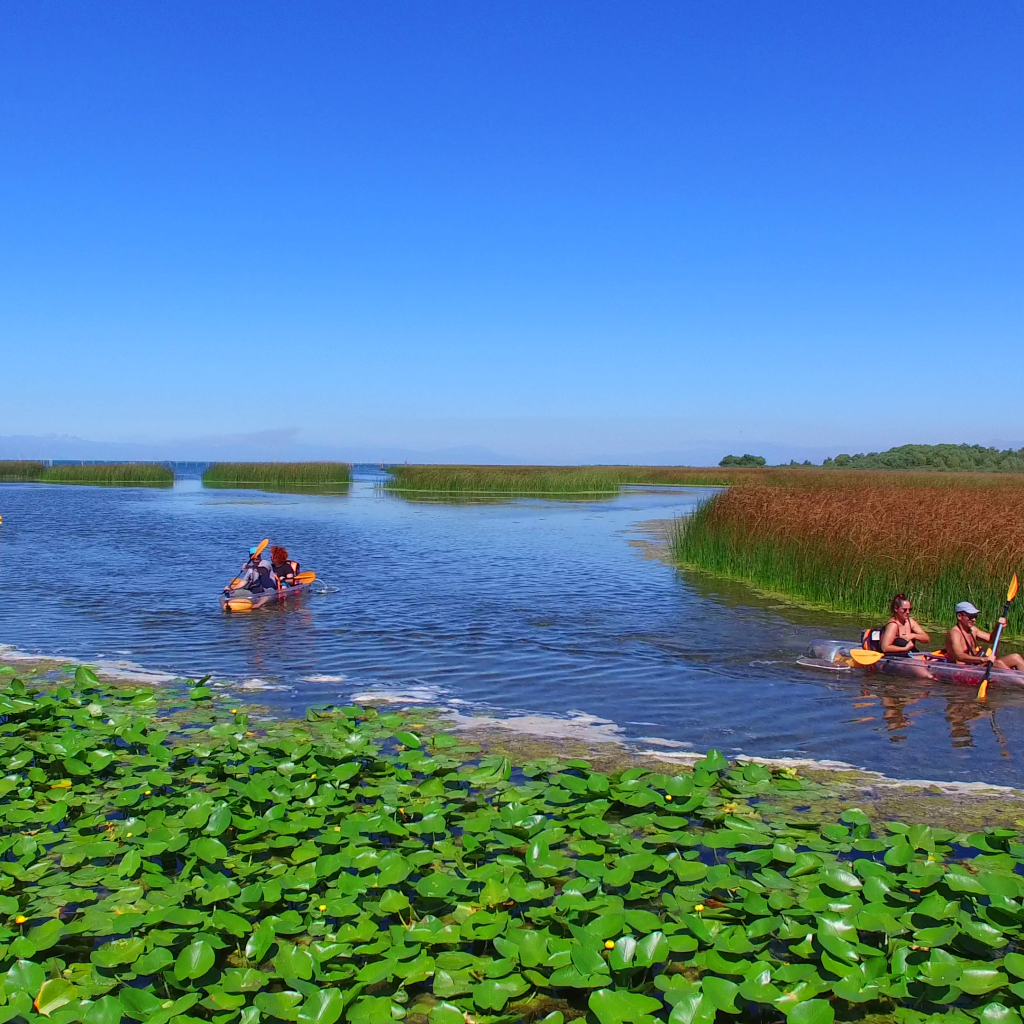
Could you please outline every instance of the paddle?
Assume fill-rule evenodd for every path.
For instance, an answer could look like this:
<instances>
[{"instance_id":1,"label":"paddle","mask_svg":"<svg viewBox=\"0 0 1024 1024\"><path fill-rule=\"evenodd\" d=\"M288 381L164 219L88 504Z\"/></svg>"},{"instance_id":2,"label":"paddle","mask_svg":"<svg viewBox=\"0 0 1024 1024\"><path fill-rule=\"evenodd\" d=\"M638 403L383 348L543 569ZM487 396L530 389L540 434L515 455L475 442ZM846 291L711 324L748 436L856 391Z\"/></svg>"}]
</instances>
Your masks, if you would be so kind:
<instances>
[{"instance_id":1,"label":"paddle","mask_svg":"<svg viewBox=\"0 0 1024 1024\"><path fill-rule=\"evenodd\" d=\"M988 685L1003 627L1001 621L997 626L991 648L993 659L987 665L984 678L979 687L977 699L982 700L986 697ZM1019 587L1017 574L1014 573L1009 585L1001 618L1006 618L1009 612L1011 603L1017 594Z\"/></svg>"},{"instance_id":2,"label":"paddle","mask_svg":"<svg viewBox=\"0 0 1024 1024\"><path fill-rule=\"evenodd\" d=\"M250 557L250 560L257 560L269 543L269 538L266 538L257 546L254 552ZM242 582L241 578L234 578L229 585L229 589L235 589L240 586Z\"/></svg>"},{"instance_id":3,"label":"paddle","mask_svg":"<svg viewBox=\"0 0 1024 1024\"><path fill-rule=\"evenodd\" d=\"M294 582L298 584L308 584L314 582L317 577L315 571L306 571L298 573L294 577Z\"/></svg>"},{"instance_id":4,"label":"paddle","mask_svg":"<svg viewBox=\"0 0 1024 1024\"><path fill-rule=\"evenodd\" d=\"M864 649L855 648L850 650L850 656L854 663L863 667L874 665L884 656L882 652Z\"/></svg>"}]
</instances>

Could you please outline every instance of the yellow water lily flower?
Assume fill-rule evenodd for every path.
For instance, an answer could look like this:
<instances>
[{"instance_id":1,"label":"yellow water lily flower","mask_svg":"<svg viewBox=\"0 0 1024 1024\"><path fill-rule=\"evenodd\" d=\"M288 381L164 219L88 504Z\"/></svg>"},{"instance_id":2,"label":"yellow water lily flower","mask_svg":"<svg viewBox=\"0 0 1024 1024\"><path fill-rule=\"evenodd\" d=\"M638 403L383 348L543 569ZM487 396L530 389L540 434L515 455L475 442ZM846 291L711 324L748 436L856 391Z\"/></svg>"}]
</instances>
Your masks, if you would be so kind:
<instances>
[{"instance_id":1,"label":"yellow water lily flower","mask_svg":"<svg viewBox=\"0 0 1024 1024\"><path fill-rule=\"evenodd\" d=\"M606 940L605 945L604 943L606 949L611 950L615 948L615 943L611 940Z\"/></svg>"},{"instance_id":2,"label":"yellow water lily flower","mask_svg":"<svg viewBox=\"0 0 1024 1024\"><path fill-rule=\"evenodd\" d=\"M705 908L703 904L697 903L694 908L694 911L698 913L702 912Z\"/></svg>"}]
</instances>

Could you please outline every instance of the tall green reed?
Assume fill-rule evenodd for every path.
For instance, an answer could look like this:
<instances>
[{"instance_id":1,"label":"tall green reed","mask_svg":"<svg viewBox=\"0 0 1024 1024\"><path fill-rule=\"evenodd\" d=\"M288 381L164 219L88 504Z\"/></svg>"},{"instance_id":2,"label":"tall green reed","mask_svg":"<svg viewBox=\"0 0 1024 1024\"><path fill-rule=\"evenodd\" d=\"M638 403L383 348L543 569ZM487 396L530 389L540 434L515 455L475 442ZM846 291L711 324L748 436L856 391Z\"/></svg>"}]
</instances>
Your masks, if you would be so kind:
<instances>
[{"instance_id":1,"label":"tall green reed","mask_svg":"<svg viewBox=\"0 0 1024 1024\"><path fill-rule=\"evenodd\" d=\"M33 461L11 460L0 460L0 482L23 482L38 481L43 475L45 468L43 462Z\"/></svg>"},{"instance_id":2,"label":"tall green reed","mask_svg":"<svg viewBox=\"0 0 1024 1024\"><path fill-rule=\"evenodd\" d=\"M213 464L203 474L202 481L204 486L237 488L252 487L282 488L291 487L317 487L350 483L351 477L351 464L339 462L277 462L265 463L243 462L223 462Z\"/></svg>"},{"instance_id":3,"label":"tall green reed","mask_svg":"<svg viewBox=\"0 0 1024 1024\"><path fill-rule=\"evenodd\" d=\"M147 463L131 463L125 464L75 465L57 465L46 468L40 478L44 483L84 484L118 486L172 486L174 479L173 471L162 465Z\"/></svg>"}]
</instances>

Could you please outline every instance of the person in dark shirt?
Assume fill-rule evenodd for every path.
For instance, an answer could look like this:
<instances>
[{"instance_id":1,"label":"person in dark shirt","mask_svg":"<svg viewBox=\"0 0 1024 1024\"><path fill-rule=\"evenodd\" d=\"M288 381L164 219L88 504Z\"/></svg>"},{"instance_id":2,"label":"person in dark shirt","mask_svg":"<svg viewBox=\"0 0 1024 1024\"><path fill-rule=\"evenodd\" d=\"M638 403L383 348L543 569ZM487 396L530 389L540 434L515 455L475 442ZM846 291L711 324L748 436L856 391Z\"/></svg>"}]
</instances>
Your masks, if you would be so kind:
<instances>
[{"instance_id":1,"label":"person in dark shirt","mask_svg":"<svg viewBox=\"0 0 1024 1024\"><path fill-rule=\"evenodd\" d=\"M288 551L281 546L275 546L271 549L271 564L272 570L277 579L282 586L289 586L294 585L294 577L299 571L299 563L289 560Z\"/></svg>"}]
</instances>

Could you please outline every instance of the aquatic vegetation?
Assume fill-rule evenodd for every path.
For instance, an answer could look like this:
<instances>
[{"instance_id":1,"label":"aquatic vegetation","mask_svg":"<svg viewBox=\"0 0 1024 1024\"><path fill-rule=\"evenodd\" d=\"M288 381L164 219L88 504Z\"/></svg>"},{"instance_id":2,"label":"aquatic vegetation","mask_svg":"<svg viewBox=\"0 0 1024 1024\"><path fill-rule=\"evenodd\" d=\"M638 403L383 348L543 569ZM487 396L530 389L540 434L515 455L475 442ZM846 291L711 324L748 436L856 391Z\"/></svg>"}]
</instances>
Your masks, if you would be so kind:
<instances>
[{"instance_id":1,"label":"aquatic vegetation","mask_svg":"<svg viewBox=\"0 0 1024 1024\"><path fill-rule=\"evenodd\" d=\"M399 491L418 491L457 496L480 494L521 495L564 495L613 494L619 490L618 474L608 467L488 466L431 465L404 465L390 468L391 477L382 485L385 489Z\"/></svg>"},{"instance_id":2,"label":"aquatic vegetation","mask_svg":"<svg viewBox=\"0 0 1024 1024\"><path fill-rule=\"evenodd\" d=\"M677 523L670 545L677 562L754 583L758 587L833 610L867 614L865 625L886 620L889 599L900 590L913 599L915 618L939 624L951 624L955 602L969 598L983 610L983 620L993 621L1000 611L1010 576L1024 565L1024 496L1016 479L1003 476L1001 486L990 476L964 480L921 474L835 474L829 479L826 471L795 485L747 483L715 496L688 519ZM1024 605L1014 602L1009 618L1009 633L1024 635ZM921 483L921 475L936 483Z\"/></svg>"},{"instance_id":3,"label":"aquatic vegetation","mask_svg":"<svg viewBox=\"0 0 1024 1024\"><path fill-rule=\"evenodd\" d=\"M351 479L351 465L342 462L244 463L215 463L203 473L202 482L205 487L254 488L273 490L288 490L300 488L320 488L348 484Z\"/></svg>"},{"instance_id":4,"label":"aquatic vegetation","mask_svg":"<svg viewBox=\"0 0 1024 1024\"><path fill-rule=\"evenodd\" d=\"M42 482L51 483L86 484L120 486L172 486L174 478L173 471L162 465L151 463L135 463L117 464L63 464L47 467L39 478Z\"/></svg>"},{"instance_id":5,"label":"aquatic vegetation","mask_svg":"<svg viewBox=\"0 0 1024 1024\"><path fill-rule=\"evenodd\" d=\"M10 460L0 460L0 482L25 482L38 481L46 468L42 462L34 461Z\"/></svg>"},{"instance_id":6,"label":"aquatic vegetation","mask_svg":"<svg viewBox=\"0 0 1024 1024\"><path fill-rule=\"evenodd\" d=\"M403 465L389 468L390 478L381 486L387 490L467 496L491 494L511 496L534 495L615 494L625 485L715 486L728 487L750 484L776 484L797 487L862 487L867 483L904 486L945 487L1024 487L1024 474L990 473L953 473L880 471L841 473L834 470L804 466L764 467L730 465L717 467L649 466L479 466L457 465Z\"/></svg>"},{"instance_id":7,"label":"aquatic vegetation","mask_svg":"<svg viewBox=\"0 0 1024 1024\"><path fill-rule=\"evenodd\" d=\"M6 1020L49 1021L253 1024L261 1020L327 1024L458 1024L543 1018L552 1024L585 1014L600 1024L711 1024L719 1013L811 1024L890 1013L906 1024L1019 1024L1024 992L1024 956L1016 951L1024 921L1024 848L1015 829L967 833L896 822L873 823L856 807L823 824L773 813L771 802L806 787L793 771L732 764L715 751L678 776L632 768L605 775L581 760L544 759L514 766L502 756L479 757L453 735L427 735L402 716L354 707L308 711L306 721L256 724L244 713L220 710L202 680L182 696L104 687L84 668L72 683L39 693L14 680L0 694L6 776L0 782L4 858L0 873L0 1015Z\"/></svg>"}]
</instances>

